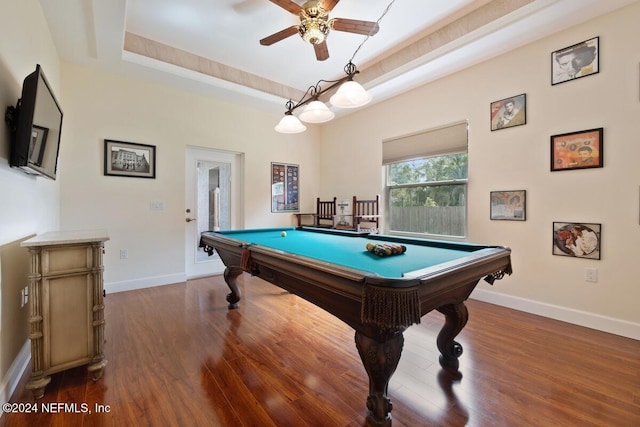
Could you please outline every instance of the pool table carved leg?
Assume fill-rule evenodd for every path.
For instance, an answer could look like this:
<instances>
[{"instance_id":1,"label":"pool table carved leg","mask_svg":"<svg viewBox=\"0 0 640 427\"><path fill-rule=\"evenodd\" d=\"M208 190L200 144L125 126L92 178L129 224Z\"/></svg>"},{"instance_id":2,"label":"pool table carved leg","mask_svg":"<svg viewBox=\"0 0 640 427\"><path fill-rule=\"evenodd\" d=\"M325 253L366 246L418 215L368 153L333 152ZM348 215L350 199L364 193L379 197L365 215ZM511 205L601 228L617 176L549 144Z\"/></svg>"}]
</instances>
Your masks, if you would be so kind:
<instances>
[{"instance_id":1,"label":"pool table carved leg","mask_svg":"<svg viewBox=\"0 0 640 427\"><path fill-rule=\"evenodd\" d=\"M400 359L404 341L402 332L396 333L384 341L379 341L356 331L355 340L357 348L369 378L369 395L367 399L367 406L368 410L367 421L368 425L376 427L390 427L392 404L387 395L389 381L396 369Z\"/></svg>"},{"instance_id":2,"label":"pool table carved leg","mask_svg":"<svg viewBox=\"0 0 640 427\"><path fill-rule=\"evenodd\" d=\"M458 358L462 355L463 351L462 345L455 341L454 339L464 327L468 320L468 311L463 302L460 303L447 305L437 308L437 311L445 315L445 323L437 337L437 346L441 354L439 361L441 366L447 371L454 373L458 373L459 363Z\"/></svg>"},{"instance_id":3,"label":"pool table carved leg","mask_svg":"<svg viewBox=\"0 0 640 427\"><path fill-rule=\"evenodd\" d=\"M231 291L226 297L227 302L229 303L228 308L233 309L238 308L241 295L240 291L237 285L237 277L243 273L243 270L239 267L232 266L230 267L226 267L224 273L224 279L228 286Z\"/></svg>"}]
</instances>

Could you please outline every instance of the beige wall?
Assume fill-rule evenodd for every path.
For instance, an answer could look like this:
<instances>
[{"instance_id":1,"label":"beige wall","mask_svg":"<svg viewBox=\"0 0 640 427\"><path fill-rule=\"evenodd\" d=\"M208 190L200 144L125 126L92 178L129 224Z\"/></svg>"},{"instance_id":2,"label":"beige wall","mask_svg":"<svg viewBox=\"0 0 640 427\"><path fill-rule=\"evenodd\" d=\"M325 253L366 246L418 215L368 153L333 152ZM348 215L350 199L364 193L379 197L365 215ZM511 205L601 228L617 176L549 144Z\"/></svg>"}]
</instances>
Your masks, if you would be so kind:
<instances>
[{"instance_id":1,"label":"beige wall","mask_svg":"<svg viewBox=\"0 0 640 427\"><path fill-rule=\"evenodd\" d=\"M9 168L9 130L2 122L0 134L0 371L0 402L4 402L10 388L8 371L19 368L11 365L27 341L28 323L28 307L20 308L20 291L28 283L26 275L29 263L27 250L19 247L19 242L36 233L59 228L59 181L30 177L20 170ZM3 115L7 106L14 106L20 97L23 79L35 69L37 63L41 64L49 82L60 101L64 105L60 87L60 63L38 0L0 0L0 106Z\"/></svg>"},{"instance_id":2,"label":"beige wall","mask_svg":"<svg viewBox=\"0 0 640 427\"><path fill-rule=\"evenodd\" d=\"M68 120L65 124L66 137L61 148L60 172L62 228L106 228L110 234L105 261L105 286L107 290L115 283L143 281L153 276L155 284L185 280L185 149L186 145L244 153L244 219L238 222L247 227L292 225L292 215L270 212L270 162L299 163L305 192L301 197L302 208L308 211L314 209L313 198L318 191L320 147L317 128L299 135L281 135L272 130L279 119L278 112L270 114L172 88L154 82L98 72L82 66L63 64L63 86ZM155 145L157 150L157 179L144 179L103 176L104 139ZM150 211L150 201L164 201L164 211ZM127 249L129 257L125 261L119 258L119 249Z\"/></svg>"},{"instance_id":3,"label":"beige wall","mask_svg":"<svg viewBox=\"0 0 640 427\"><path fill-rule=\"evenodd\" d=\"M636 4L519 49L334 122L323 128L322 175L321 191L322 195L381 194L381 140L462 120L469 122L469 156L468 241L505 245L512 248L514 275L495 283L493 287L483 284L475 296L566 320L640 337L640 311L637 304L640 299L638 249L640 242L639 208L640 170L638 166L640 124L639 53L634 44L640 37L640 5ZM604 169L550 172L550 135L597 127L604 127ZM554 86L550 85L550 52L596 36L600 36L600 74ZM552 221L602 223L602 257L601 261L552 256ZM491 132L489 124L489 103L520 93L527 93L527 125ZM527 190L527 222L489 221L489 191ZM587 283L584 279L584 268L598 268L598 283ZM356 172L351 160L357 156L359 160Z\"/></svg>"}]
</instances>

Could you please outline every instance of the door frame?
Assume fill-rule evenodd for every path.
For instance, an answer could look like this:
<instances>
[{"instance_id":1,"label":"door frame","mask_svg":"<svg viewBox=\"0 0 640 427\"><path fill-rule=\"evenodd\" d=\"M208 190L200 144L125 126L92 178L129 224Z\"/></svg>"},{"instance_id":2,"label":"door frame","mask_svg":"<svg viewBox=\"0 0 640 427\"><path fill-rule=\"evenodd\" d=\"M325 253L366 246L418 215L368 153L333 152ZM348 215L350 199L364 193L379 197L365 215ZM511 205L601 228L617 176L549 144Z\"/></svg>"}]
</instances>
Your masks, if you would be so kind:
<instances>
[{"instance_id":1,"label":"door frame","mask_svg":"<svg viewBox=\"0 0 640 427\"><path fill-rule=\"evenodd\" d=\"M185 273L187 280L199 277L221 274L224 270L224 265L216 254L206 261L198 261L197 256L199 238L198 221L187 221L187 218L197 218L198 213L197 198L197 164L199 160L231 164L230 182L231 186L230 216L231 228L242 228L244 215L243 179L244 157L243 153L193 146L185 146L185 205L184 209L185 227Z\"/></svg>"}]
</instances>

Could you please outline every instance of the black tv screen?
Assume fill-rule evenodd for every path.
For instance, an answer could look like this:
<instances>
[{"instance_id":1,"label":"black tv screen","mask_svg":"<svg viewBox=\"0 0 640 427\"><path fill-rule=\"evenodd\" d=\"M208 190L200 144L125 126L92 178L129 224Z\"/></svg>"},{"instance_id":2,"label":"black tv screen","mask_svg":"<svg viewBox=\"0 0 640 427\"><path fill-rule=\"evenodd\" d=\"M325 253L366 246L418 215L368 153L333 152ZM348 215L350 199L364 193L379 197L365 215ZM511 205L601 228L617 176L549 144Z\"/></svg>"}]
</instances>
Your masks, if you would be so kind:
<instances>
[{"instance_id":1,"label":"black tv screen","mask_svg":"<svg viewBox=\"0 0 640 427\"><path fill-rule=\"evenodd\" d=\"M47 177L56 180L57 165L61 132L63 113L39 64L36 70L24 79L22 95L13 111L11 122L12 134L10 161L10 166L22 168L26 173Z\"/></svg>"}]
</instances>

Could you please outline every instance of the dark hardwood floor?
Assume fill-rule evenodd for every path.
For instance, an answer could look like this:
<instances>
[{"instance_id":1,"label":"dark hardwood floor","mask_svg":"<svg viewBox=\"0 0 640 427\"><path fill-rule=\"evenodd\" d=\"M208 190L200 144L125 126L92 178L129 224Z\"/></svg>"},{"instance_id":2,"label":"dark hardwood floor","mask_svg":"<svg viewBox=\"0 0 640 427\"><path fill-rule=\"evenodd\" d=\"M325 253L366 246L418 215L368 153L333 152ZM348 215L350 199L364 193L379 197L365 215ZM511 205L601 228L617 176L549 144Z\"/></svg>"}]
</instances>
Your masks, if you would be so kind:
<instances>
[{"instance_id":1,"label":"dark hardwood floor","mask_svg":"<svg viewBox=\"0 0 640 427\"><path fill-rule=\"evenodd\" d=\"M368 381L354 343L354 332L349 327L311 304L257 278L244 274L239 281L244 296L239 309L228 311L225 296L228 291L221 276L195 280L185 283L107 295L105 316L107 320L105 353L109 362L102 379L93 383L83 366L53 375L44 397L36 402L25 388L26 373L10 402L61 403L47 406L60 413L4 414L0 419L0 426L254 426L259 427L364 426ZM431 313L406 331L403 357L390 385L393 427L440 426L640 426L640 342L476 301L469 300L469 322L458 338L465 350L460 359L461 381L453 381L439 369L436 339L444 318L438 312Z\"/></svg>"}]
</instances>

